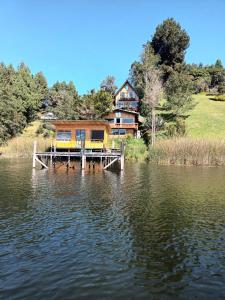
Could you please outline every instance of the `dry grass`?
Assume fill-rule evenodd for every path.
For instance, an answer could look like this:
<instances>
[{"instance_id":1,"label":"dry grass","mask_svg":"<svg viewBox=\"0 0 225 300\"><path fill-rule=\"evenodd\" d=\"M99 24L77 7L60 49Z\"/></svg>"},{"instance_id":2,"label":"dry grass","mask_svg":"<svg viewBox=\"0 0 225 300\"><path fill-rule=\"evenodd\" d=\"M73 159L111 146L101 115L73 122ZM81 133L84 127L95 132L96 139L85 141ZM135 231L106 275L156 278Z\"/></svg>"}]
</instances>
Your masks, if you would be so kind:
<instances>
[{"instance_id":1,"label":"dry grass","mask_svg":"<svg viewBox=\"0 0 225 300\"><path fill-rule=\"evenodd\" d=\"M41 123L41 121L40 120L36 120L30 124L26 127L21 135L10 140L9 140L7 144L1 147L0 148L0 154L1 152L3 157L23 157L27 158L32 156L33 150L33 143L35 139L37 142L37 150L40 151L44 151L50 147L51 143L51 138L45 138L42 136L38 136L37 137L36 132Z\"/></svg>"},{"instance_id":2,"label":"dry grass","mask_svg":"<svg viewBox=\"0 0 225 300\"><path fill-rule=\"evenodd\" d=\"M22 136L11 139L6 146L0 147L0 151L4 157L22 157L27 158L32 156L33 150L33 146L34 140L37 140L37 150L40 151L45 151L51 144L51 139L46 139L42 137L27 137Z\"/></svg>"},{"instance_id":3,"label":"dry grass","mask_svg":"<svg viewBox=\"0 0 225 300\"><path fill-rule=\"evenodd\" d=\"M154 149L151 148L149 152L149 160L161 164L172 164L187 165L191 165L220 166L225 165L225 140L210 140L202 139L180 138L173 138L175 139L164 140L158 141Z\"/></svg>"}]
</instances>

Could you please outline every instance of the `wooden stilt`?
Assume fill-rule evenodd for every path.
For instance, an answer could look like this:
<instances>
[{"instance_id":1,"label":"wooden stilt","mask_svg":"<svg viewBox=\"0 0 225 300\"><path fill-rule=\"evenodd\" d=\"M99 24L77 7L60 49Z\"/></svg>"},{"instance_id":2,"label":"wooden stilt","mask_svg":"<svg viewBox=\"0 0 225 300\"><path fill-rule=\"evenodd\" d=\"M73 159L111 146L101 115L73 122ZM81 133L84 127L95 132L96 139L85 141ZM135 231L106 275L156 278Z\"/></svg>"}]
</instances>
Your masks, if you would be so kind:
<instances>
[{"instance_id":1,"label":"wooden stilt","mask_svg":"<svg viewBox=\"0 0 225 300\"><path fill-rule=\"evenodd\" d=\"M105 170L106 169L110 166L119 159L117 158L114 159L107 164L103 169Z\"/></svg>"},{"instance_id":2,"label":"wooden stilt","mask_svg":"<svg viewBox=\"0 0 225 300\"><path fill-rule=\"evenodd\" d=\"M84 170L86 166L86 157L83 151L82 156L82 170Z\"/></svg>"},{"instance_id":3,"label":"wooden stilt","mask_svg":"<svg viewBox=\"0 0 225 300\"><path fill-rule=\"evenodd\" d=\"M36 159L35 157L36 161L38 161L44 168L48 169L48 166L45 164L44 163L36 154Z\"/></svg>"},{"instance_id":4,"label":"wooden stilt","mask_svg":"<svg viewBox=\"0 0 225 300\"><path fill-rule=\"evenodd\" d=\"M70 166L70 156L68 156L68 162L67 163L69 169ZM67 151L70 152L70 151L71 150Z\"/></svg>"},{"instance_id":5,"label":"wooden stilt","mask_svg":"<svg viewBox=\"0 0 225 300\"><path fill-rule=\"evenodd\" d=\"M121 165L121 170L124 170L124 158L125 152L124 154L125 150L125 147L124 142L121 142L121 157L120 161Z\"/></svg>"},{"instance_id":6,"label":"wooden stilt","mask_svg":"<svg viewBox=\"0 0 225 300\"><path fill-rule=\"evenodd\" d=\"M36 166L36 159L37 145L37 141L34 141L33 150L33 168L37 167Z\"/></svg>"},{"instance_id":7,"label":"wooden stilt","mask_svg":"<svg viewBox=\"0 0 225 300\"><path fill-rule=\"evenodd\" d=\"M53 162L52 155L52 154L51 154L50 157L50 164L51 166ZM50 150L51 152L52 153L53 147L53 142L51 140L51 149Z\"/></svg>"}]
</instances>

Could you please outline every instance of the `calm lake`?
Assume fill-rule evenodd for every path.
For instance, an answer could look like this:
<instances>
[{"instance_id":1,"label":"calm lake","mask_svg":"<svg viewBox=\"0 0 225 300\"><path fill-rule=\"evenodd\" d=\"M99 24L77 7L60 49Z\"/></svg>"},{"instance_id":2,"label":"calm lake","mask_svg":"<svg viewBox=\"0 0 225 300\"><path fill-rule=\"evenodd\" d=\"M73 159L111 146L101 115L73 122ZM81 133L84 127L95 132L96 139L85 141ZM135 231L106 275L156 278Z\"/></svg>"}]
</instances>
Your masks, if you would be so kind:
<instances>
[{"instance_id":1,"label":"calm lake","mask_svg":"<svg viewBox=\"0 0 225 300\"><path fill-rule=\"evenodd\" d=\"M20 161L0 160L0 299L45 299L200 299L225 299L225 168L178 167L172 166L155 166L145 163L126 163L124 173L107 171L88 171L84 174L77 168L66 173L65 167L57 168L55 172L46 170L32 170L30 161Z\"/></svg>"}]
</instances>

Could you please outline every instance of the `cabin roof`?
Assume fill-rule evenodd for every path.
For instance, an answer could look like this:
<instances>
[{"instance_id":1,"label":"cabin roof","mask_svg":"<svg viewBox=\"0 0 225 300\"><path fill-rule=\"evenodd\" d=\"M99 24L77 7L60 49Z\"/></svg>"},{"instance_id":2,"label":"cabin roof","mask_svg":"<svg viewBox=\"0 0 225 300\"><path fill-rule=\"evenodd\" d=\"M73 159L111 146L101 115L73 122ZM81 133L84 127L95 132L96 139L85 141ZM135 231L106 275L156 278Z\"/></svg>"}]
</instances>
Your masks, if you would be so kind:
<instances>
[{"instance_id":1,"label":"cabin roof","mask_svg":"<svg viewBox=\"0 0 225 300\"><path fill-rule=\"evenodd\" d=\"M96 126L96 125L109 127L109 123L107 121L101 120L55 120L50 122L55 126L60 125L91 125Z\"/></svg>"},{"instance_id":2,"label":"cabin roof","mask_svg":"<svg viewBox=\"0 0 225 300\"><path fill-rule=\"evenodd\" d=\"M133 87L127 79L117 91L114 96L116 97L118 93L122 90L125 85L127 84L132 88L135 93L136 93Z\"/></svg>"}]
</instances>

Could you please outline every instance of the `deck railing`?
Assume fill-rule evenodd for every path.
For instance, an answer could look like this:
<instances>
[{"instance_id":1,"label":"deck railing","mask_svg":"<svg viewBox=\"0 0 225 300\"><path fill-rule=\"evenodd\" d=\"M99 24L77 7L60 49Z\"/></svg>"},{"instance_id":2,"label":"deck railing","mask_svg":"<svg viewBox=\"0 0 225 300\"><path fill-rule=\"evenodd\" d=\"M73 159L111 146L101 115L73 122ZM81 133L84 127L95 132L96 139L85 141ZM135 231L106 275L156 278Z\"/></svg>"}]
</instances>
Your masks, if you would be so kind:
<instances>
[{"instance_id":1,"label":"deck railing","mask_svg":"<svg viewBox=\"0 0 225 300\"><path fill-rule=\"evenodd\" d=\"M131 128L138 129L138 123L111 123L109 124L112 129L123 128L129 128L127 129Z\"/></svg>"}]
</instances>

